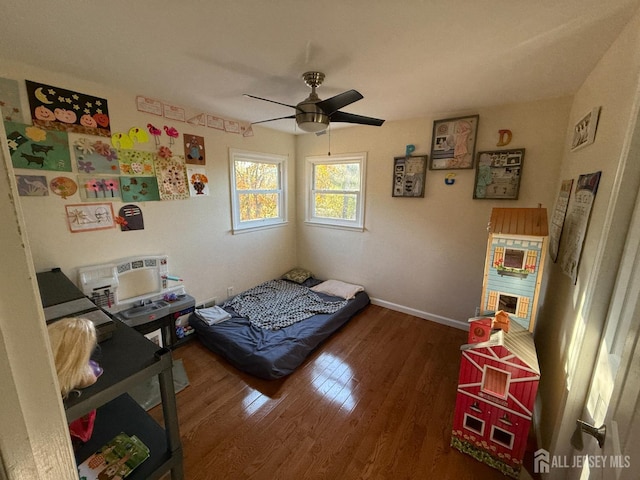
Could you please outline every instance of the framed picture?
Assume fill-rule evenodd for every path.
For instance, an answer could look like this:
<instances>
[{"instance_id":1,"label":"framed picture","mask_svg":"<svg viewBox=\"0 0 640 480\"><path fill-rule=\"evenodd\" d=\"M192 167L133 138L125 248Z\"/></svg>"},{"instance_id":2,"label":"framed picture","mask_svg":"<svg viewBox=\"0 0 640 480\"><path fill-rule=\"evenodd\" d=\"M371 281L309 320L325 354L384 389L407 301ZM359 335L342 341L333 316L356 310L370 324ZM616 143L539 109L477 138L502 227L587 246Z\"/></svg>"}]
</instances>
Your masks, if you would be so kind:
<instances>
[{"instance_id":1,"label":"framed picture","mask_svg":"<svg viewBox=\"0 0 640 480\"><path fill-rule=\"evenodd\" d=\"M473 168L479 115L460 117L434 121L432 139L431 152L431 156L429 168L433 170L469 169Z\"/></svg>"},{"instance_id":2,"label":"framed picture","mask_svg":"<svg viewBox=\"0 0 640 480\"><path fill-rule=\"evenodd\" d=\"M420 156L406 156L394 158L393 180L392 197L424 197L425 178L427 166L428 155Z\"/></svg>"},{"instance_id":3,"label":"framed picture","mask_svg":"<svg viewBox=\"0 0 640 480\"><path fill-rule=\"evenodd\" d=\"M600 109L600 107L595 107L577 122L574 128L574 133L572 142L571 151L575 151L588 145L594 143Z\"/></svg>"},{"instance_id":4,"label":"framed picture","mask_svg":"<svg viewBox=\"0 0 640 480\"><path fill-rule=\"evenodd\" d=\"M478 156L473 197L475 199L518 199L525 148L520 149L515 149L495 151L487 151L479 152Z\"/></svg>"},{"instance_id":5,"label":"framed picture","mask_svg":"<svg viewBox=\"0 0 640 480\"><path fill-rule=\"evenodd\" d=\"M116 224L111 203L91 203L89 204L77 204L65 206L68 225L71 232L80 232L114 228Z\"/></svg>"},{"instance_id":6,"label":"framed picture","mask_svg":"<svg viewBox=\"0 0 640 480\"><path fill-rule=\"evenodd\" d=\"M161 329L156 330L149 333L145 334L145 337L154 343L159 347L161 348L165 345L163 345L163 341Z\"/></svg>"}]
</instances>

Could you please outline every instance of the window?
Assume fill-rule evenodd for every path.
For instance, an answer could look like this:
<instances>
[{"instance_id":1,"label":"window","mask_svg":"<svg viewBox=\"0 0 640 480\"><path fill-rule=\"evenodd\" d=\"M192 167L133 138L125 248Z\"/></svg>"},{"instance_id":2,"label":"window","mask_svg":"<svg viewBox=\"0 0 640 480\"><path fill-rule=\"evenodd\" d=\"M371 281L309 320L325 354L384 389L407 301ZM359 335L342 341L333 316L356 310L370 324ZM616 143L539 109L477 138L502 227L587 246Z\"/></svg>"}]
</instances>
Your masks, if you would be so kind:
<instances>
[{"instance_id":1,"label":"window","mask_svg":"<svg viewBox=\"0 0 640 480\"><path fill-rule=\"evenodd\" d=\"M507 448L512 449L514 441L514 434L495 426L492 426L491 435L490 437L492 441Z\"/></svg>"},{"instance_id":2,"label":"window","mask_svg":"<svg viewBox=\"0 0 640 480\"><path fill-rule=\"evenodd\" d=\"M232 220L234 233L240 231L282 224L286 222L285 192L286 178L286 156L249 152L230 149L230 167L232 198Z\"/></svg>"},{"instance_id":3,"label":"window","mask_svg":"<svg viewBox=\"0 0 640 480\"><path fill-rule=\"evenodd\" d=\"M511 295L503 294L499 294L498 309L510 313L516 314L517 310L518 300L519 297Z\"/></svg>"},{"instance_id":4,"label":"window","mask_svg":"<svg viewBox=\"0 0 640 480\"><path fill-rule=\"evenodd\" d=\"M506 398L507 397L510 378L510 373L505 371L500 370L487 365L485 365L484 368L481 390L483 391L502 398Z\"/></svg>"},{"instance_id":5,"label":"window","mask_svg":"<svg viewBox=\"0 0 640 480\"><path fill-rule=\"evenodd\" d=\"M506 248L504 255L504 267L520 269L524 268L525 252L524 250L516 249L512 249Z\"/></svg>"},{"instance_id":6,"label":"window","mask_svg":"<svg viewBox=\"0 0 640 480\"><path fill-rule=\"evenodd\" d=\"M364 227L365 181L366 153L313 157L307 157L307 180L308 184L307 211L307 222L311 223L357 229L361 231Z\"/></svg>"},{"instance_id":7,"label":"window","mask_svg":"<svg viewBox=\"0 0 640 480\"><path fill-rule=\"evenodd\" d=\"M464 413L463 427L480 435L484 435L484 431L485 423L484 421L466 413Z\"/></svg>"}]
</instances>

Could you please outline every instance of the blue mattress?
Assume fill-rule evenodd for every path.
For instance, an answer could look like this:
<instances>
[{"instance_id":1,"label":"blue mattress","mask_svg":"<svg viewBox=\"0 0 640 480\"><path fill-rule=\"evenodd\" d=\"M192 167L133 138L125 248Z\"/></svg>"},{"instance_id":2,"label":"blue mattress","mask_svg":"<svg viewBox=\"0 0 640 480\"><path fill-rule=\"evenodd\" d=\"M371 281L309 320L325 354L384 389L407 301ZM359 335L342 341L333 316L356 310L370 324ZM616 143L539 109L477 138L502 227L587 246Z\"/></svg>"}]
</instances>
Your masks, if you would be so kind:
<instances>
[{"instance_id":1,"label":"blue mattress","mask_svg":"<svg viewBox=\"0 0 640 480\"><path fill-rule=\"evenodd\" d=\"M233 317L221 323L209 326L194 314L190 315L189 322L204 345L221 356L238 369L260 378L275 379L291 374L321 342L327 338L370 303L370 299L366 292L359 292L345 307L333 314L318 314L289 326L278 330L269 330L260 328L254 325L246 318L239 315L231 309L226 309ZM330 301L343 300L339 298L319 293L319 296Z\"/></svg>"}]
</instances>

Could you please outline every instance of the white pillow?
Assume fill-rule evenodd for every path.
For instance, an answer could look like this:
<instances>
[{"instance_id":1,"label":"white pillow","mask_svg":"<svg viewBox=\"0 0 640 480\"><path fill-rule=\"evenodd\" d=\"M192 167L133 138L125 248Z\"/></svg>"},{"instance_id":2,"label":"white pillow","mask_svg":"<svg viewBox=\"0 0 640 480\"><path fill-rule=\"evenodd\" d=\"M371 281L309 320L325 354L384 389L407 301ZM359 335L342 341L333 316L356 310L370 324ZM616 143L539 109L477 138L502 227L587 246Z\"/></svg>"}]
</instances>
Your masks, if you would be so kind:
<instances>
[{"instance_id":1,"label":"white pillow","mask_svg":"<svg viewBox=\"0 0 640 480\"><path fill-rule=\"evenodd\" d=\"M338 280L327 280L311 288L313 291L344 298L348 300L354 297L358 292L365 291L363 286L346 283Z\"/></svg>"}]
</instances>

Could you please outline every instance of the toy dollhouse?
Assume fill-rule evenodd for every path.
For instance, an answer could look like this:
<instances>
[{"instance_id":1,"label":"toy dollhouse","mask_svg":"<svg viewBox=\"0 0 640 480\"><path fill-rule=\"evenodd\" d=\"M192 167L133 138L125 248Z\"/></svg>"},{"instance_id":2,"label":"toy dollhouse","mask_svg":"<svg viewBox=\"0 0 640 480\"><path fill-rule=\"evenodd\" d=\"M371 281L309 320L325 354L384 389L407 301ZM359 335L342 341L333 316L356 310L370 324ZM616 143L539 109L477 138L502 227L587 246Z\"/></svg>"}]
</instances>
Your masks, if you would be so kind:
<instances>
[{"instance_id":1,"label":"toy dollhouse","mask_svg":"<svg viewBox=\"0 0 640 480\"><path fill-rule=\"evenodd\" d=\"M508 331L495 329L487 341L463 345L451 444L455 448L499 470L507 476L518 478L525 452L540 375L532 334L516 322L512 322ZM471 319L470 328L486 327L487 318Z\"/></svg>"},{"instance_id":2,"label":"toy dollhouse","mask_svg":"<svg viewBox=\"0 0 640 480\"><path fill-rule=\"evenodd\" d=\"M480 309L485 312L503 311L508 313L514 322L533 332L548 240L548 230L547 211L543 208L493 208L488 230L489 234L485 265L481 304Z\"/></svg>"}]
</instances>

